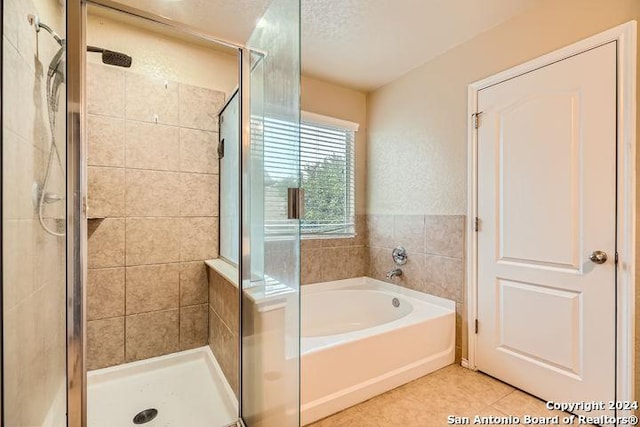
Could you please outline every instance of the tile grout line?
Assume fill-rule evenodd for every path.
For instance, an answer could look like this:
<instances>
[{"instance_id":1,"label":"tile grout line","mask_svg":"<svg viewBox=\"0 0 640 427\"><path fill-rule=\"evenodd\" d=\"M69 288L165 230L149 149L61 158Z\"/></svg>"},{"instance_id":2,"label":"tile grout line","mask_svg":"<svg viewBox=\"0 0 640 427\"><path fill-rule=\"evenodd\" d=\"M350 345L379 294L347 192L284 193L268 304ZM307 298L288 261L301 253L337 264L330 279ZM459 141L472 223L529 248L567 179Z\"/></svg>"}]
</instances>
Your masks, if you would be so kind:
<instances>
[{"instance_id":1,"label":"tile grout line","mask_svg":"<svg viewBox=\"0 0 640 427\"><path fill-rule=\"evenodd\" d=\"M157 169L136 167L124 166L105 165L93 164L87 164L88 168L105 169L120 169L137 171L150 172L155 172L171 174L189 175L204 176L219 176L219 173L200 172L194 171L184 171L180 169Z\"/></svg>"},{"instance_id":2,"label":"tile grout line","mask_svg":"<svg viewBox=\"0 0 640 427\"><path fill-rule=\"evenodd\" d=\"M87 116L102 118L107 118L116 120L120 120L138 124L157 125L167 127L169 128L182 129L199 132L208 133L218 133L218 130L211 130L188 126L179 124L175 124L150 121L138 119L130 118L126 116L126 112L123 116L113 115L105 113L87 112Z\"/></svg>"},{"instance_id":3,"label":"tile grout line","mask_svg":"<svg viewBox=\"0 0 640 427\"><path fill-rule=\"evenodd\" d=\"M507 393L501 397L494 401L489 404L490 407L496 410L499 410L499 408L496 408L494 405L499 402L516 392L518 389L514 387L509 385L510 388L511 386L511 390Z\"/></svg>"}]
</instances>

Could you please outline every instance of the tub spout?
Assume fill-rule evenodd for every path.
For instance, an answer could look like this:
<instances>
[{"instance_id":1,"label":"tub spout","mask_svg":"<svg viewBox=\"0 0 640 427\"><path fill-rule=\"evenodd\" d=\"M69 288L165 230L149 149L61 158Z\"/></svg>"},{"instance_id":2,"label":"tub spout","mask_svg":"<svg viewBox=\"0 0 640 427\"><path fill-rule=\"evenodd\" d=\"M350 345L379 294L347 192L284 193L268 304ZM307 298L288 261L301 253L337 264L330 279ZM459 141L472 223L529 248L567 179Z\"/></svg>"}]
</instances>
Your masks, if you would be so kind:
<instances>
[{"instance_id":1,"label":"tub spout","mask_svg":"<svg viewBox=\"0 0 640 427\"><path fill-rule=\"evenodd\" d=\"M386 278L389 279L391 279L395 277L399 277L403 275L403 273L401 269L399 268L397 268L390 271L386 274Z\"/></svg>"}]
</instances>

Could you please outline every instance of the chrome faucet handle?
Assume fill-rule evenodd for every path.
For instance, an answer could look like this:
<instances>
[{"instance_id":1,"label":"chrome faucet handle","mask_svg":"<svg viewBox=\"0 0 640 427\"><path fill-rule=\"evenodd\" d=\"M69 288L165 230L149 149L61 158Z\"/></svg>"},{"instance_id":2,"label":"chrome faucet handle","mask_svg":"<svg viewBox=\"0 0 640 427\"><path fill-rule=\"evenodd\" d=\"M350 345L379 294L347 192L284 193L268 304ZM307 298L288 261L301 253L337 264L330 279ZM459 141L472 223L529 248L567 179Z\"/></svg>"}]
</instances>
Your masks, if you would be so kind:
<instances>
[{"instance_id":1,"label":"chrome faucet handle","mask_svg":"<svg viewBox=\"0 0 640 427\"><path fill-rule=\"evenodd\" d=\"M396 265L401 266L401 265L405 265L407 262L408 255L406 249L401 246L397 246L399 247L394 248L392 253L392 257Z\"/></svg>"}]
</instances>

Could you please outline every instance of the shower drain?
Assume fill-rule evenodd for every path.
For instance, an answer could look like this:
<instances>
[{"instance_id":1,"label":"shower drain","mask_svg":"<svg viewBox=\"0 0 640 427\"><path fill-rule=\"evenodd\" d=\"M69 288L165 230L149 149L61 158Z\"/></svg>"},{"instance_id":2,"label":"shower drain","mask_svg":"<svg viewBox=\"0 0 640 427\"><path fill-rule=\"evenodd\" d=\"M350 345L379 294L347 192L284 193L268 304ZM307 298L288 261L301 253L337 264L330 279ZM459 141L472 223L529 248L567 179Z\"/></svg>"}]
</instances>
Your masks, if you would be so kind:
<instances>
[{"instance_id":1,"label":"shower drain","mask_svg":"<svg viewBox=\"0 0 640 427\"><path fill-rule=\"evenodd\" d=\"M137 425L142 424L148 423L149 422L156 418L158 414L158 410L153 408L151 408L142 411L135 415L133 419L133 423Z\"/></svg>"}]
</instances>

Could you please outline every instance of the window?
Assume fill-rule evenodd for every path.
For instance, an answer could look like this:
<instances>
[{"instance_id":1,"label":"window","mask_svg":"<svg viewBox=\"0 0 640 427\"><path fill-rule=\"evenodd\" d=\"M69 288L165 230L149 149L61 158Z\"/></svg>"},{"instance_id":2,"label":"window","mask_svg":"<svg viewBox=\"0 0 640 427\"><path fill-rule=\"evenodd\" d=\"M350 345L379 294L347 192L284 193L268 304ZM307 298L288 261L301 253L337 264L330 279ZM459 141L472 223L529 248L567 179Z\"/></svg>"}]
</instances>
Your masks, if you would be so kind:
<instances>
[{"instance_id":1,"label":"window","mask_svg":"<svg viewBox=\"0 0 640 427\"><path fill-rule=\"evenodd\" d=\"M351 235L355 234L355 130L352 125L348 128L334 124L327 124L311 117L303 117L301 124L301 142L300 165L302 181L302 187L305 191L305 209L301 227L302 233L306 235L334 234Z\"/></svg>"},{"instance_id":2,"label":"window","mask_svg":"<svg viewBox=\"0 0 640 427\"><path fill-rule=\"evenodd\" d=\"M304 217L301 221L301 233L305 236L342 236L355 234L355 133L359 125L353 123L314 114L303 112L300 128L300 165L301 183L305 193ZM267 180L274 179L296 161L288 146L297 133L293 125L284 121L266 118L263 125L265 152L265 176ZM286 208L283 204L282 186L265 186L267 230L267 235L277 236L279 227L285 226L275 218L282 218ZM280 203L269 203L269 200L280 200Z\"/></svg>"}]
</instances>

